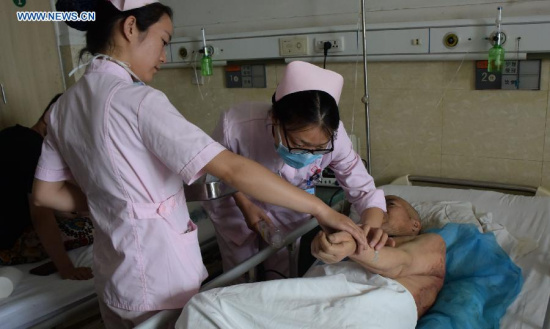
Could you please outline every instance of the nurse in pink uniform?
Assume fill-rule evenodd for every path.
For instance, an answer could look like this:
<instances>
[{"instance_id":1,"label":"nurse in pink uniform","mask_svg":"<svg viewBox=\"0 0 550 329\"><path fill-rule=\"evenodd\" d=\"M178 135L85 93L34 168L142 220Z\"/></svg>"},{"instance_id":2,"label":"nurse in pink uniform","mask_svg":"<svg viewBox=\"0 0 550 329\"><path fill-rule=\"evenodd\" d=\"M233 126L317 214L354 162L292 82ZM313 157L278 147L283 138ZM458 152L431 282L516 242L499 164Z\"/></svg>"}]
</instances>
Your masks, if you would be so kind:
<instances>
[{"instance_id":1,"label":"nurse in pink uniform","mask_svg":"<svg viewBox=\"0 0 550 329\"><path fill-rule=\"evenodd\" d=\"M190 220L182 185L191 183L204 173L210 173L256 199L312 214L326 227L349 231L366 249L366 237L363 231L348 218L335 212L316 198L294 187L254 162L230 152L184 118L174 107L163 93L146 85L165 60L165 45L170 41L173 31L170 8L151 0L99 0L95 8L97 20L88 26L86 51L94 55L88 64L84 76L55 103L47 116L48 130L36 173L33 194L35 204L65 211L72 211L90 208L95 227L94 260L94 277L102 315L107 328L123 328L136 326L160 310L182 308L198 290L207 273L202 261L197 236L197 227ZM257 188L258 180L263 182L261 190Z\"/></svg>"},{"instance_id":2,"label":"nurse in pink uniform","mask_svg":"<svg viewBox=\"0 0 550 329\"><path fill-rule=\"evenodd\" d=\"M322 170L327 167L333 170L340 185L345 191L347 198L361 215L361 222L373 228L368 236L377 236L369 240L372 247L382 248L388 236L380 228L386 208L383 191L376 188L373 179L366 170L359 156L352 148L352 144L339 117L338 104L343 85L343 79L341 75L308 63L296 61L287 65L284 76L277 88L272 104L256 103L241 104L223 113L212 137L229 150L258 162L293 185L312 193ZM224 271L229 270L258 252L263 242L258 235L258 223L263 220L287 233L297 228L309 219L308 215L273 205L269 205L239 191L233 199L227 198L205 205L215 226L222 256ZM281 278L280 274L288 275L288 252L284 249L263 264L268 278ZM263 182L259 181L256 188L263 189Z\"/></svg>"}]
</instances>

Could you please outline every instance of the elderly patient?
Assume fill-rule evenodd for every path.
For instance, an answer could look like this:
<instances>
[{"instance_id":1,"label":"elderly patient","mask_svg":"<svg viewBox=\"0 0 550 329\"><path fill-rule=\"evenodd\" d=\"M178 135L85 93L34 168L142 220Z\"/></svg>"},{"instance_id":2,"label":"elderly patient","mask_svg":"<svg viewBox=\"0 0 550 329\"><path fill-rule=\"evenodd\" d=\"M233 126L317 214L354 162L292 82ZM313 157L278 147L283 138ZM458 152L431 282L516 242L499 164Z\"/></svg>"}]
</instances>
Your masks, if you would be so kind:
<instances>
[{"instance_id":1,"label":"elderly patient","mask_svg":"<svg viewBox=\"0 0 550 329\"><path fill-rule=\"evenodd\" d=\"M417 321L433 304L444 283L445 269L445 243L438 234L419 234L420 226L419 215L406 201L394 196L387 196L387 214L382 225L383 230L394 239L381 248L371 248L356 254L356 246L353 238L345 232L327 233L321 232L315 237L311 245L312 253L327 264L313 266L303 278L270 281L219 288L198 294L186 305L176 325L177 328L301 328L322 325L329 328L415 328ZM379 241L380 230L371 230L364 226L364 231L370 241Z\"/></svg>"},{"instance_id":2,"label":"elderly patient","mask_svg":"<svg viewBox=\"0 0 550 329\"><path fill-rule=\"evenodd\" d=\"M395 247L386 247L377 252L369 248L356 255L356 246L353 238L347 232L338 232L330 234L321 231L314 239L311 247L313 255L327 264L336 263L347 257L351 260L359 264L368 271L393 279L403 285L412 295L415 301L417 308L418 317L422 316L433 304L444 283L445 269L445 243L440 235L431 233L419 235L420 223L418 214L408 202L396 196L386 196L387 212L381 228L395 240Z\"/></svg>"}]
</instances>

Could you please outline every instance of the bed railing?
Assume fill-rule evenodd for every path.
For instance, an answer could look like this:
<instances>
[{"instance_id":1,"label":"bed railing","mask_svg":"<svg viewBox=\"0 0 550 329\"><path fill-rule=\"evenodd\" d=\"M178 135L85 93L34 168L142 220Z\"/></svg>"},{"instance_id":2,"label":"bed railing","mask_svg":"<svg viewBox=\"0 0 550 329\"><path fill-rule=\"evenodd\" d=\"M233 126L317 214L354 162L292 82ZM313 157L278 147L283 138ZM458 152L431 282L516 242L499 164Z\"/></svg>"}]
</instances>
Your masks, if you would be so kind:
<instances>
[{"instance_id":1,"label":"bed railing","mask_svg":"<svg viewBox=\"0 0 550 329\"><path fill-rule=\"evenodd\" d=\"M281 247L277 248L270 246L263 249L258 253L229 271L217 277L203 285L200 289L201 292L209 290L214 288L226 286L273 255L283 248L293 245L298 238L307 233L318 225L317 221L314 217L287 235ZM181 313L181 309L165 310L160 312L139 325L136 328L142 329L165 328L170 324L175 322ZM345 199L331 207L338 212L342 212L345 206Z\"/></svg>"},{"instance_id":2,"label":"bed railing","mask_svg":"<svg viewBox=\"0 0 550 329\"><path fill-rule=\"evenodd\" d=\"M394 180L391 184L396 185L413 185L413 183L417 183L434 184L468 188L476 188L500 191L516 194L525 194L535 196L550 196L550 191L542 187L536 187L524 185L491 182L451 178L414 175L405 175Z\"/></svg>"}]
</instances>

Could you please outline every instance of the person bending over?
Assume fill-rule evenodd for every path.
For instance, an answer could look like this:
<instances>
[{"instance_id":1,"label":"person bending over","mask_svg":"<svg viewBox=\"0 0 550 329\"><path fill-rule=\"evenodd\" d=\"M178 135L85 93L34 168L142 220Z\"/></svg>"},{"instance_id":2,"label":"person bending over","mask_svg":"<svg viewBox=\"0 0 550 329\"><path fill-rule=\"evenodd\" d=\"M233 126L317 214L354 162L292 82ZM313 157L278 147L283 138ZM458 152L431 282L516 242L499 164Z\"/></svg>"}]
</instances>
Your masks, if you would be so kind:
<instances>
[{"instance_id":1,"label":"person bending over","mask_svg":"<svg viewBox=\"0 0 550 329\"><path fill-rule=\"evenodd\" d=\"M2 210L0 217L0 249L7 255L15 255L13 249L17 241L26 240L25 236L32 237L34 229L40 240L45 251L53 261L62 278L67 279L85 280L93 277L91 269L86 267L75 268L65 250L53 210L34 206L29 200L29 196L32 190L34 175L47 129L47 124L44 118L47 111L50 107L62 94L58 94L50 102L37 122L30 128L19 125L6 128L0 131L0 148L3 158L0 162L0 175L2 183L0 190L0 206ZM24 257L26 261L38 261L45 257L44 251L40 247L38 252L34 247L32 255L27 254L6 258L2 257L2 263L6 265L21 262Z\"/></svg>"},{"instance_id":2,"label":"person bending over","mask_svg":"<svg viewBox=\"0 0 550 329\"><path fill-rule=\"evenodd\" d=\"M354 150L343 123L340 119L339 103L344 83L343 77L337 73L306 62L295 61L285 67L283 76L270 103L258 103L248 102L234 106L223 113L213 134L213 138L230 150L258 162L291 184L311 194L315 194L315 187L320 182L322 170L330 168L360 217L361 223L369 225L382 238L370 241L372 247L378 249L383 247L387 237L379 227L386 210L383 191L375 186L373 177L368 173L359 156ZM203 205L214 225L221 253L224 272L228 271L254 255L266 245L260 237L262 233L261 225L274 226L284 232L291 232L310 220L310 215L262 202L241 192L237 192L232 197L207 202ZM290 276L288 251L281 250L263 262L267 280Z\"/></svg>"}]
</instances>

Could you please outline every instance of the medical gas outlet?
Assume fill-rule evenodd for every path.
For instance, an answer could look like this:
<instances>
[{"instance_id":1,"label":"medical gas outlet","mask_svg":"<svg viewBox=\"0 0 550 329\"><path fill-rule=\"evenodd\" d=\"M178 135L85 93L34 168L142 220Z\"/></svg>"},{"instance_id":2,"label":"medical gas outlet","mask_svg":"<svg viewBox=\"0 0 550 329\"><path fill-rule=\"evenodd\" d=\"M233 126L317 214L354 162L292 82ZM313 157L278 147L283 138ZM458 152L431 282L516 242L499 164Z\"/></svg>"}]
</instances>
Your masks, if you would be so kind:
<instances>
[{"instance_id":1,"label":"medical gas outlet","mask_svg":"<svg viewBox=\"0 0 550 329\"><path fill-rule=\"evenodd\" d=\"M446 47L450 49L455 47L457 46L459 42L459 38L457 34L453 32L451 32L444 35L443 42L445 46Z\"/></svg>"}]
</instances>

